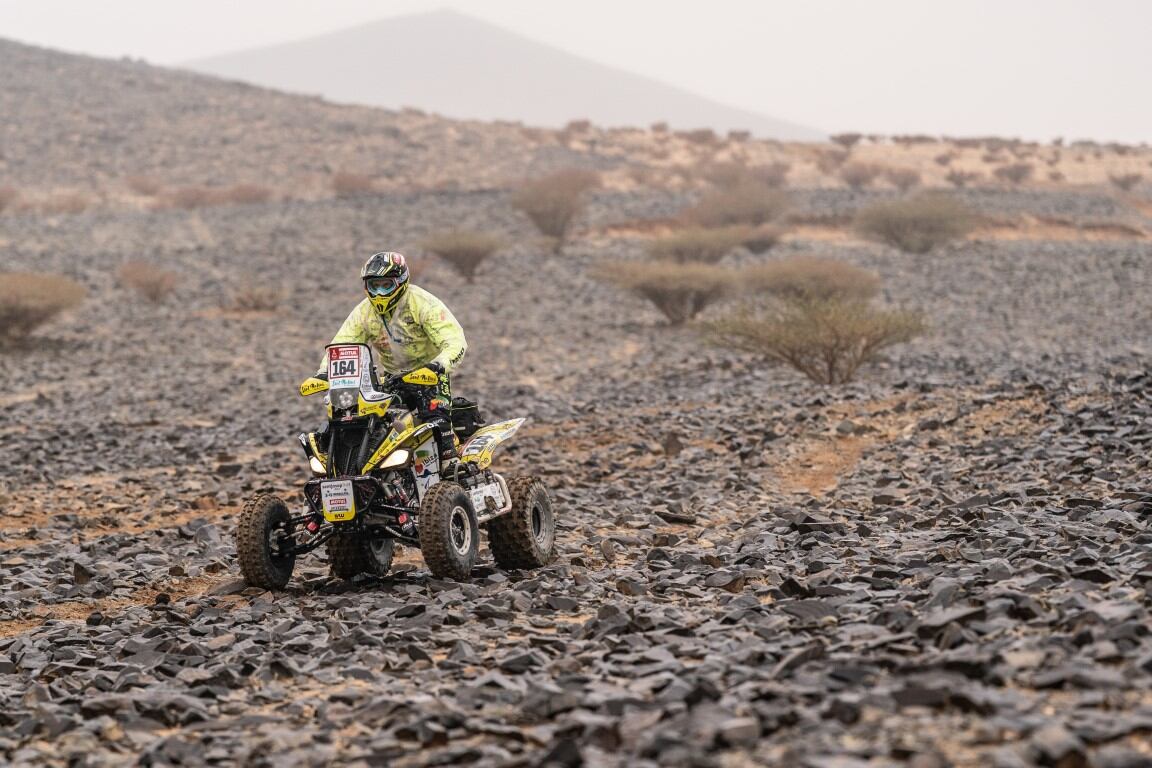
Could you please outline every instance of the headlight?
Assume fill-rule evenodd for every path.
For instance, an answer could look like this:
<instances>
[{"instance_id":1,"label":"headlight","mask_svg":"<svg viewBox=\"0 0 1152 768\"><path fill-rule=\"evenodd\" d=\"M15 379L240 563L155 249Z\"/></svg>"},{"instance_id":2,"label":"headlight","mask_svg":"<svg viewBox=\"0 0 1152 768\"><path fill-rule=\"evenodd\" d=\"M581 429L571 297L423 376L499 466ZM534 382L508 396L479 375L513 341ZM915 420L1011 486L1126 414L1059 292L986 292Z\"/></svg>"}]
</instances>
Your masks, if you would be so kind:
<instances>
[{"instance_id":1,"label":"headlight","mask_svg":"<svg viewBox=\"0 0 1152 768\"><path fill-rule=\"evenodd\" d=\"M309 459L309 464L313 473L321 476L326 474L326 470L324 464L315 456L311 456Z\"/></svg>"},{"instance_id":2,"label":"headlight","mask_svg":"<svg viewBox=\"0 0 1152 768\"><path fill-rule=\"evenodd\" d=\"M409 452L404 449L398 449L391 454L381 465L381 468L389 468L399 466L405 464L409 458Z\"/></svg>"}]
</instances>

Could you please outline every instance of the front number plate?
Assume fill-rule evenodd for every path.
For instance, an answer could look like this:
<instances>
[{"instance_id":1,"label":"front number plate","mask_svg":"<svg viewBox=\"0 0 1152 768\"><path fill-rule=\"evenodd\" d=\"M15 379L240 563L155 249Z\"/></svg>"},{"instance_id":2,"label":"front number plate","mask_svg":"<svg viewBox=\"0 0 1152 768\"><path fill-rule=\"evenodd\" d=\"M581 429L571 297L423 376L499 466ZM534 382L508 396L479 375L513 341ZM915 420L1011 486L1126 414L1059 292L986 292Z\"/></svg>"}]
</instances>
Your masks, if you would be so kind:
<instances>
[{"instance_id":1,"label":"front number plate","mask_svg":"<svg viewBox=\"0 0 1152 768\"><path fill-rule=\"evenodd\" d=\"M332 522L348 521L354 518L356 512L352 480L326 481L321 484L321 496L324 516L327 521Z\"/></svg>"}]
</instances>

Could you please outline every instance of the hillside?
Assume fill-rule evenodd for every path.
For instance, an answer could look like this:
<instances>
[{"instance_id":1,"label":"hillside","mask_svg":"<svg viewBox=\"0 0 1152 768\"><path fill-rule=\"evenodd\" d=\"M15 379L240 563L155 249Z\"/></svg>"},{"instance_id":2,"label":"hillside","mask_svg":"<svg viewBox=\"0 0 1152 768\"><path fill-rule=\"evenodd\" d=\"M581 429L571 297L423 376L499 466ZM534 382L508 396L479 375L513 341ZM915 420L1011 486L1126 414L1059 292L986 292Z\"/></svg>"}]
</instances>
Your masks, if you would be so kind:
<instances>
[{"instance_id":1,"label":"hillside","mask_svg":"<svg viewBox=\"0 0 1152 768\"><path fill-rule=\"evenodd\" d=\"M410 106L458 118L523 121L530 124L559 127L574 119L586 119L605 126L643 126L662 121L681 129L748 130L760 137L788 140L821 140L822 134L814 129L734 108L651 79L589 61L454 11L445 10L387 19L297 41L196 60L186 64L190 69L292 92L320 94L335 101L395 108Z\"/></svg>"}]
</instances>

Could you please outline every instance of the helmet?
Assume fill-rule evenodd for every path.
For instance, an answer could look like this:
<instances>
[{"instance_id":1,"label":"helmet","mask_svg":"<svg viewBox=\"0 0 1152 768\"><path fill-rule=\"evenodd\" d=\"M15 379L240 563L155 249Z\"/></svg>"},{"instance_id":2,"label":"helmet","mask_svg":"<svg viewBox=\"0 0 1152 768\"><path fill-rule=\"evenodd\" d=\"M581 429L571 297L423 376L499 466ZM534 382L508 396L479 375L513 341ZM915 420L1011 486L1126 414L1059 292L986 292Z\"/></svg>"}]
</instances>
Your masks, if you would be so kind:
<instances>
[{"instance_id":1,"label":"helmet","mask_svg":"<svg viewBox=\"0 0 1152 768\"><path fill-rule=\"evenodd\" d=\"M409 269L404 256L396 252L379 252L372 255L363 266L361 274L369 299L379 315L384 316L392 312L406 293L410 276Z\"/></svg>"}]
</instances>

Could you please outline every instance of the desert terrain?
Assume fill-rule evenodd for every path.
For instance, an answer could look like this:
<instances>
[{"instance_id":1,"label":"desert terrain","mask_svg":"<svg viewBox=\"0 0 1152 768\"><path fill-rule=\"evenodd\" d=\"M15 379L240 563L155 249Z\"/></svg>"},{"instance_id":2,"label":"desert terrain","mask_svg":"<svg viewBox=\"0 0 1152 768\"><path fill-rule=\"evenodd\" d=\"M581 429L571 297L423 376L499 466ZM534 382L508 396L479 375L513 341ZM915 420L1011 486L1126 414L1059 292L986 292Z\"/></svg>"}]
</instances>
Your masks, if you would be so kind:
<instances>
[{"instance_id":1,"label":"desert terrain","mask_svg":"<svg viewBox=\"0 0 1152 768\"><path fill-rule=\"evenodd\" d=\"M1109 178L1152 173L1148 148L907 137L796 144L650 128L608 130L577 124L560 131L329 104L137 63L89 60L0 41L1 184L17 191L0 215L1 270L67 275L88 289L86 298L0 358L0 444L9 458L0 480L0 757L18 765L388 765L1027 766L1140 766L1152 762L1152 639L1149 635L1152 278L1152 208L1141 180L1124 189ZM233 525L245 497L270 490L298 505L307 469L293 436L319 424L321 406L294 393L361 292L355 275L366 254L383 248L411 253L421 284L446 301L464 325L471 346L454 388L478 400L490 420L526 415L531 421L496 462L504 474L539 474L551 487L559 520L557 561L538 572L500 571L485 554L467 584L432 579L412 550L384 580L333 581L321 554L302 559L286 592L245 588L234 561ZM729 261L829 256L877 273L885 306L919 308L932 330L888 351L847 386L820 387L787 367L710 343L692 326L672 327L646 302L594 278L598 263L634 259L709 187L708 174L730 165L788 164L786 234L764 257L737 251ZM921 256L858 238L848 225L861 207L903 194L882 177L855 189L840 174L851 162L917 170L921 186L947 189L983 218L968 237ZM570 166L599 171L603 180L558 250L509 201L516 181ZM504 243L468 284L420 245L434 232L463 225L499 233ZM176 275L172 293L157 305L139 299L118 272L125 262L152 264ZM238 307L236 295L252 291L276 297L265 310ZM195 196L188 189L228 190L255 184L262 194ZM1014 181L996 168L1029 163L1029 177ZM369 185L334 184L337 174L366 176ZM957 168L976 175L957 188L946 177Z\"/></svg>"}]
</instances>

